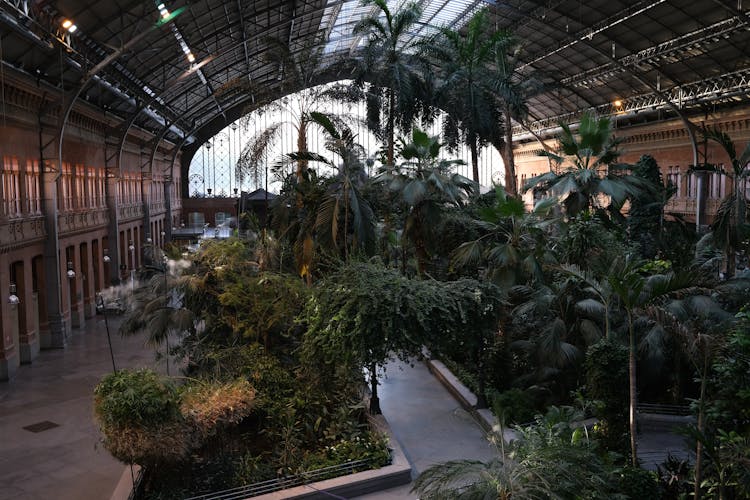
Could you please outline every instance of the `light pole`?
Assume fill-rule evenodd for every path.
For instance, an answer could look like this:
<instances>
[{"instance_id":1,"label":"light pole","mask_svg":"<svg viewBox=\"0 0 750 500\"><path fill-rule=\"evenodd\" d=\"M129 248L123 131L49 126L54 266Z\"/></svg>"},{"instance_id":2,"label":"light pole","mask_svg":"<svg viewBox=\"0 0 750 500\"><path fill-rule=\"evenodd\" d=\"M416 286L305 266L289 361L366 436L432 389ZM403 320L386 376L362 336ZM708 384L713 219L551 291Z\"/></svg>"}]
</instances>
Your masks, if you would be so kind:
<instances>
[{"instance_id":1,"label":"light pole","mask_svg":"<svg viewBox=\"0 0 750 500\"><path fill-rule=\"evenodd\" d=\"M135 247L132 240L130 240L128 248L131 254L131 290L134 290L135 274L135 265L136 267L135 258Z\"/></svg>"}]
</instances>

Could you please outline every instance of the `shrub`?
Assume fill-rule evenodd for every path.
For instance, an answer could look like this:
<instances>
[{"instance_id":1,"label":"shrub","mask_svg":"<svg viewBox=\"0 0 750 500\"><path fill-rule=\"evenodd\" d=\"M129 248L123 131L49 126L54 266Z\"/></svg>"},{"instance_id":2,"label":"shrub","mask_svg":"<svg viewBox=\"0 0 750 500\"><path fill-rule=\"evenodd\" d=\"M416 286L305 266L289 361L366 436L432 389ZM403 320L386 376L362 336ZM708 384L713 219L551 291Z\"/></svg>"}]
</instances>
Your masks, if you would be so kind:
<instances>
[{"instance_id":1,"label":"shrub","mask_svg":"<svg viewBox=\"0 0 750 500\"><path fill-rule=\"evenodd\" d=\"M154 371L146 370L131 371L122 370L106 376L94 390L94 410L103 434L103 442L106 449L116 458L126 463L137 463L146 465L179 460L187 454L189 447L189 432L179 411L177 391L173 385L160 379Z\"/></svg>"},{"instance_id":2,"label":"shrub","mask_svg":"<svg viewBox=\"0 0 750 500\"><path fill-rule=\"evenodd\" d=\"M189 386L183 393L180 408L183 416L189 420L201 437L205 437L215 434L218 429L238 423L248 415L254 406L255 391L248 381L243 379L239 379L228 383L200 383Z\"/></svg>"},{"instance_id":3,"label":"shrub","mask_svg":"<svg viewBox=\"0 0 750 500\"><path fill-rule=\"evenodd\" d=\"M517 388L514 388L495 395L493 402L493 410L497 416L507 424L520 424L529 422L533 420L536 413L534 402L527 392Z\"/></svg>"},{"instance_id":4,"label":"shrub","mask_svg":"<svg viewBox=\"0 0 750 500\"><path fill-rule=\"evenodd\" d=\"M132 371L122 370L105 377L95 389L94 410L103 435L104 446L116 458L126 463L136 463L147 466L184 459L191 450L202 446L208 437L214 435L219 428L235 424L248 415L253 407L255 391L247 380L242 379L225 383L211 383L199 382L186 386L180 393L170 381L159 378L154 372L147 370Z\"/></svg>"},{"instance_id":5,"label":"shrub","mask_svg":"<svg viewBox=\"0 0 750 500\"><path fill-rule=\"evenodd\" d=\"M657 480L656 473L639 468L627 466L622 469L618 475L618 491L627 498L635 500L651 499L656 500L661 497L659 486Z\"/></svg>"},{"instance_id":6,"label":"shrub","mask_svg":"<svg viewBox=\"0 0 750 500\"><path fill-rule=\"evenodd\" d=\"M94 407L96 415L103 423L110 425L154 425L175 419L179 416L178 396L174 386L163 381L155 372L146 369L134 371L122 370L105 376L95 389L94 394Z\"/></svg>"},{"instance_id":7,"label":"shrub","mask_svg":"<svg viewBox=\"0 0 750 500\"><path fill-rule=\"evenodd\" d=\"M586 388L588 396L595 400L594 414L600 421L595 428L603 445L608 449L615 451L627 449L628 422L627 418L628 402L628 374L627 370L628 356L626 347L612 340L602 339L587 350L585 365L587 384Z\"/></svg>"}]
</instances>

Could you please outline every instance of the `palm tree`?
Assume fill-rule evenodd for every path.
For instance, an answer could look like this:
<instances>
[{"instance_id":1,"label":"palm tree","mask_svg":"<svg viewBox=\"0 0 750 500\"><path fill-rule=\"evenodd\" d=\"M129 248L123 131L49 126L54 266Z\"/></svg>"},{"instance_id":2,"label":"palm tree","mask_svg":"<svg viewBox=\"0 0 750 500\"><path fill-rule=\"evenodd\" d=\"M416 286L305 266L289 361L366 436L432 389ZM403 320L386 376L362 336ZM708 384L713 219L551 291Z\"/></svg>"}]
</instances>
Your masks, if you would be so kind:
<instances>
[{"instance_id":1,"label":"palm tree","mask_svg":"<svg viewBox=\"0 0 750 500\"><path fill-rule=\"evenodd\" d=\"M457 460L431 466L421 473L415 482L413 490L422 498L432 500L455 499L459 500L482 499L519 500L535 500L551 498L604 498L612 493L608 471L600 456L596 452L596 446L580 428L575 429L571 423L582 418L582 414L568 407L551 407L545 416L537 416L533 425L514 428L519 437L508 445L503 441L502 426L489 438L498 448L498 457L485 462L473 460Z\"/></svg>"},{"instance_id":2,"label":"palm tree","mask_svg":"<svg viewBox=\"0 0 750 500\"><path fill-rule=\"evenodd\" d=\"M716 129L712 129L705 132L706 138L718 143L726 153L730 161L730 168L726 169L721 165L704 165L704 170L717 172L732 179L733 191L722 200L712 228L714 240L718 247L724 249L726 262L726 277L731 278L735 272L735 254L742 246L750 234L750 228L746 222L747 210L747 201L744 191L744 186L750 178L750 169L746 168L750 160L750 142L738 158L733 141L727 134Z\"/></svg>"},{"instance_id":3,"label":"palm tree","mask_svg":"<svg viewBox=\"0 0 750 500\"><path fill-rule=\"evenodd\" d=\"M414 118L422 112L420 100L416 98L421 85L416 71L417 63L417 38L412 36L412 30L423 13L419 2L410 2L404 5L395 13L390 12L387 0L364 0L362 5L374 7L371 14L362 19L354 28L354 35L366 39L357 69L358 76L357 83L362 87L366 80L370 85L365 93L368 125L378 137L386 143L386 163L390 166L394 165L396 127L406 130L410 129ZM385 115L385 127L381 122L381 114Z\"/></svg>"},{"instance_id":4,"label":"palm tree","mask_svg":"<svg viewBox=\"0 0 750 500\"><path fill-rule=\"evenodd\" d=\"M642 189L648 189L649 185L645 180L624 173L629 167L615 163L620 154L618 146L621 141L612 135L612 123L608 117L597 117L587 112L581 119L576 137L568 124L560 123L563 132L558 136L561 154L541 150L538 154L550 158L558 168L549 172L529 179L524 187L524 191L531 189L547 192L560 198L567 214L571 216L591 208L606 208L611 214L619 213L619 209L627 198L637 196ZM606 197L608 205L602 206Z\"/></svg>"},{"instance_id":5,"label":"palm tree","mask_svg":"<svg viewBox=\"0 0 750 500\"><path fill-rule=\"evenodd\" d=\"M322 182L309 182L318 179L319 175L310 168L304 172L306 184L302 186L297 185L295 191L303 205L294 208L302 219L298 224L288 224L284 232L293 227L297 229L295 241L299 271L310 283L315 247L321 247L341 254L347 259L353 250L368 254L372 253L375 241L375 218L373 210L360 191L366 180L365 171L365 152L363 147L356 143L356 137L348 126L341 121L324 114L312 111L309 115L310 120L327 133L326 149L337 157L336 161L310 151L301 151L288 154L276 168L282 168L286 163L314 162L323 164L335 173L331 178L321 178ZM289 211L289 204L284 204L283 197L281 203L277 204L277 212ZM288 214L281 213L279 219L289 221Z\"/></svg>"},{"instance_id":6,"label":"palm tree","mask_svg":"<svg viewBox=\"0 0 750 500\"><path fill-rule=\"evenodd\" d=\"M134 335L145 331L147 335L146 344L156 348L166 343L167 370L169 371L169 358L170 354L169 341L170 336L186 334L194 330L195 326L194 322L195 317L192 311L184 306L184 294L181 281L169 283L170 267L166 260L164 269L159 272L153 272L148 280L134 291L132 307L128 315L121 325L119 329L121 335Z\"/></svg>"},{"instance_id":7,"label":"palm tree","mask_svg":"<svg viewBox=\"0 0 750 500\"><path fill-rule=\"evenodd\" d=\"M246 143L241 152L237 162L235 176L240 184L247 178L253 178L257 184L261 174L260 168L285 129L290 126L295 130L297 136L296 143L296 151L308 151L308 126L316 124L310 117L310 112L320 108L322 102L348 99L348 94L335 85L315 85L323 62L322 50L319 46L307 45L295 49L281 40L269 39L270 49L264 54L268 61L279 66L280 92L295 92L293 97L286 96L266 104L261 107L258 113L266 113L278 119L259 132ZM219 93L243 92L251 95L254 103L254 94L261 91L244 76L240 76L223 85ZM304 173L307 167L307 162L302 160L296 163L296 175L299 183L304 182ZM247 114L241 120L242 127L247 129L255 115Z\"/></svg>"},{"instance_id":8,"label":"palm tree","mask_svg":"<svg viewBox=\"0 0 750 500\"><path fill-rule=\"evenodd\" d=\"M518 196L518 191L513 150L513 134L511 124L512 120L523 123L528 112L527 105L528 98L540 92L543 88L542 82L533 75L525 74L520 76L520 57L522 46L518 39L509 31L503 31L495 46L493 63L490 67L491 75L491 87L493 91L501 100L501 106L505 135L501 150L503 157L505 169L505 191L512 196Z\"/></svg>"},{"instance_id":9,"label":"palm tree","mask_svg":"<svg viewBox=\"0 0 750 500\"><path fill-rule=\"evenodd\" d=\"M414 127L410 142L400 138L399 156L405 160L392 169L387 168L375 178L375 182L386 183L391 191L397 192L408 207L408 211L404 224L404 237L410 240L415 249L419 275L423 274L429 257L428 244L431 238L431 233L446 205L460 206L465 198L475 191L477 185L466 177L450 171L461 161L440 159L440 150L442 146L437 137L431 137Z\"/></svg>"},{"instance_id":10,"label":"palm tree","mask_svg":"<svg viewBox=\"0 0 750 500\"><path fill-rule=\"evenodd\" d=\"M624 314L627 328L628 348L629 423L631 460L634 467L637 463L636 424L637 389L636 368L637 350L638 346L636 326L641 318L647 318L652 322L649 331L643 339L641 345L656 344L655 339L665 327L679 328L680 319L674 312L679 309L673 300L678 295L685 297L703 291L698 286L701 276L690 271L676 273L672 271L662 274L644 275L640 265L633 259L627 258L614 262L605 278L607 285L609 297Z\"/></svg>"},{"instance_id":11,"label":"palm tree","mask_svg":"<svg viewBox=\"0 0 750 500\"><path fill-rule=\"evenodd\" d=\"M475 223L482 234L477 240L465 242L457 248L452 257L453 265L460 268L473 264L481 263L488 266L488 274L496 283L508 286L524 284L530 281L540 282L542 278L542 267L545 260L550 260L544 239L546 229L557 221L548 216L557 200L549 199L540 201L531 212L526 212L523 202L516 198L508 198L502 188L496 188L494 206L479 209L479 218Z\"/></svg>"},{"instance_id":12,"label":"palm tree","mask_svg":"<svg viewBox=\"0 0 750 500\"><path fill-rule=\"evenodd\" d=\"M437 65L437 78L439 82L435 98L436 105L447 113L443 122L443 134L449 146L455 148L461 141L468 147L471 154L473 176L474 182L479 182L478 156L480 148L490 142L499 148L502 141L501 135L502 115L496 96L492 94L492 74L489 69L499 45L508 35L503 31L490 31L486 10L481 10L471 19L466 27L458 31L445 28L427 45L427 51L433 63Z\"/></svg>"}]
</instances>

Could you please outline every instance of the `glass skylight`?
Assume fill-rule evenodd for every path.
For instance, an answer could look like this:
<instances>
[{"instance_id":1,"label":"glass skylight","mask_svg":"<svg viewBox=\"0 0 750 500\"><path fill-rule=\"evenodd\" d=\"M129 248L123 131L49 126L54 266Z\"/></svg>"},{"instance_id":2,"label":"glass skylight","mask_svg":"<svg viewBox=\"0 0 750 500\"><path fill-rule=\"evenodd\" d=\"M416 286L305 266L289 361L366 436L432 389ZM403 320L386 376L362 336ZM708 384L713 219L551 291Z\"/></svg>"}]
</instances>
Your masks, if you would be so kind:
<instances>
[{"instance_id":1,"label":"glass skylight","mask_svg":"<svg viewBox=\"0 0 750 500\"><path fill-rule=\"evenodd\" d=\"M377 11L377 8L370 5L364 7L359 0L329 0L322 22L322 27L327 33L327 43L324 50L325 54L331 54L344 51L350 51L363 44L365 40L353 34L353 29L360 20ZM421 0L423 13L413 32L411 39L404 40L407 44L417 37L428 37L434 34L442 27L449 27L456 29L462 28L476 12L489 2L485 0ZM388 0L387 4L391 12L396 12L410 0Z\"/></svg>"}]
</instances>

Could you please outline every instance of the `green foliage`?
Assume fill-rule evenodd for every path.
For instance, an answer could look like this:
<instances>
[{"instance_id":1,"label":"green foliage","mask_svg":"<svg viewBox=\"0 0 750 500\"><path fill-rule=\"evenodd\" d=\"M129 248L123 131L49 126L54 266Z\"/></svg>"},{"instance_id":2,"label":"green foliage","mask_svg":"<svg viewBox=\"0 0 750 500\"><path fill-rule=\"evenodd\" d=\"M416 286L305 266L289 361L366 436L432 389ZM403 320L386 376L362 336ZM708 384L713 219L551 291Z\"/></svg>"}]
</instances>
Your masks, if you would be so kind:
<instances>
[{"instance_id":1,"label":"green foliage","mask_svg":"<svg viewBox=\"0 0 750 500\"><path fill-rule=\"evenodd\" d=\"M184 460L190 450L200 448L220 430L236 424L249 415L254 405L255 391L247 380L240 379L223 383L193 381L178 390L172 382L148 370L129 371L123 370L105 376L96 387L94 393L94 412L102 432L104 446L116 458L130 464L136 463L147 466L151 466Z\"/></svg>"},{"instance_id":2,"label":"green foliage","mask_svg":"<svg viewBox=\"0 0 750 500\"><path fill-rule=\"evenodd\" d=\"M654 472L628 466L623 468L616 475L618 483L618 490L625 498L634 500L651 499L658 500L661 496L657 478Z\"/></svg>"},{"instance_id":3,"label":"green foliage","mask_svg":"<svg viewBox=\"0 0 750 500\"><path fill-rule=\"evenodd\" d=\"M594 409L594 414L600 421L596 427L596 431L604 446L610 450L625 451L627 447L628 417L628 354L627 347L616 341L604 338L587 349L585 365L586 379L586 391L589 398L595 400Z\"/></svg>"},{"instance_id":4,"label":"green foliage","mask_svg":"<svg viewBox=\"0 0 750 500\"><path fill-rule=\"evenodd\" d=\"M615 226L604 220L597 214L586 211L569 218L568 223L564 226L562 234L558 237L559 245L559 261L577 265L584 269L593 270L600 272L605 271L613 260L619 258L628 253L628 249L624 243L621 231Z\"/></svg>"},{"instance_id":5,"label":"green foliage","mask_svg":"<svg viewBox=\"0 0 750 500\"><path fill-rule=\"evenodd\" d=\"M544 192L551 196L559 197L567 215L575 215L582 211L599 208L607 211L612 217L619 218L619 210L627 199L637 196L643 189L647 189L649 185L644 179L624 173L628 167L615 163L620 155L619 144L622 139L615 138L612 132L612 123L609 117L597 117L589 112L582 116L577 133L574 135L568 124L561 123L562 132L558 137L561 147L559 154L541 150L538 155L547 157L559 166L559 169L528 179L523 191L532 189L536 192Z\"/></svg>"},{"instance_id":6,"label":"green foliage","mask_svg":"<svg viewBox=\"0 0 750 500\"><path fill-rule=\"evenodd\" d=\"M714 362L708 384L708 391L711 396L707 409L707 414L713 426L727 430L734 430L747 435L750 431L750 316L746 308L736 315L739 321L730 334L726 348L721 353Z\"/></svg>"},{"instance_id":7,"label":"green foliage","mask_svg":"<svg viewBox=\"0 0 750 500\"><path fill-rule=\"evenodd\" d=\"M293 334L297 315L301 312L310 292L301 280L292 276L273 273L263 273L257 276L250 277L242 276L225 284L222 291L218 296L219 302L223 308L222 313L235 333L246 339L262 343L267 349Z\"/></svg>"},{"instance_id":8,"label":"green foliage","mask_svg":"<svg viewBox=\"0 0 750 500\"><path fill-rule=\"evenodd\" d=\"M155 425L176 419L179 415L179 400L178 393L174 385L166 381L150 370L143 369L138 371L122 370L106 375L96 387L94 391L95 409L97 416L103 424L112 426L123 425L141 425L146 426Z\"/></svg>"},{"instance_id":9,"label":"green foliage","mask_svg":"<svg viewBox=\"0 0 750 500\"><path fill-rule=\"evenodd\" d=\"M364 460L371 461L372 465L365 468L378 468L389 464L391 459L387 438L370 432L348 438L343 438L327 446L322 450L305 458L304 463L304 469L308 471L355 461Z\"/></svg>"},{"instance_id":10,"label":"green foliage","mask_svg":"<svg viewBox=\"0 0 750 500\"><path fill-rule=\"evenodd\" d=\"M458 460L432 466L422 472L415 482L414 489L423 499L519 498L524 499L559 498L618 498L612 487L612 472L607 463L597 452L596 443L587 438L585 432L572 423L582 415L569 407L551 407L545 416L538 416L534 424L516 430L520 436L511 443L504 443L500 434L493 437L495 443L500 446L499 457L486 462L470 460Z\"/></svg>"},{"instance_id":11,"label":"green foliage","mask_svg":"<svg viewBox=\"0 0 750 500\"><path fill-rule=\"evenodd\" d=\"M508 424L521 424L529 422L533 419L536 414L536 408L532 397L524 390L517 388L513 388L496 395L493 399L493 410L500 420Z\"/></svg>"}]
</instances>

